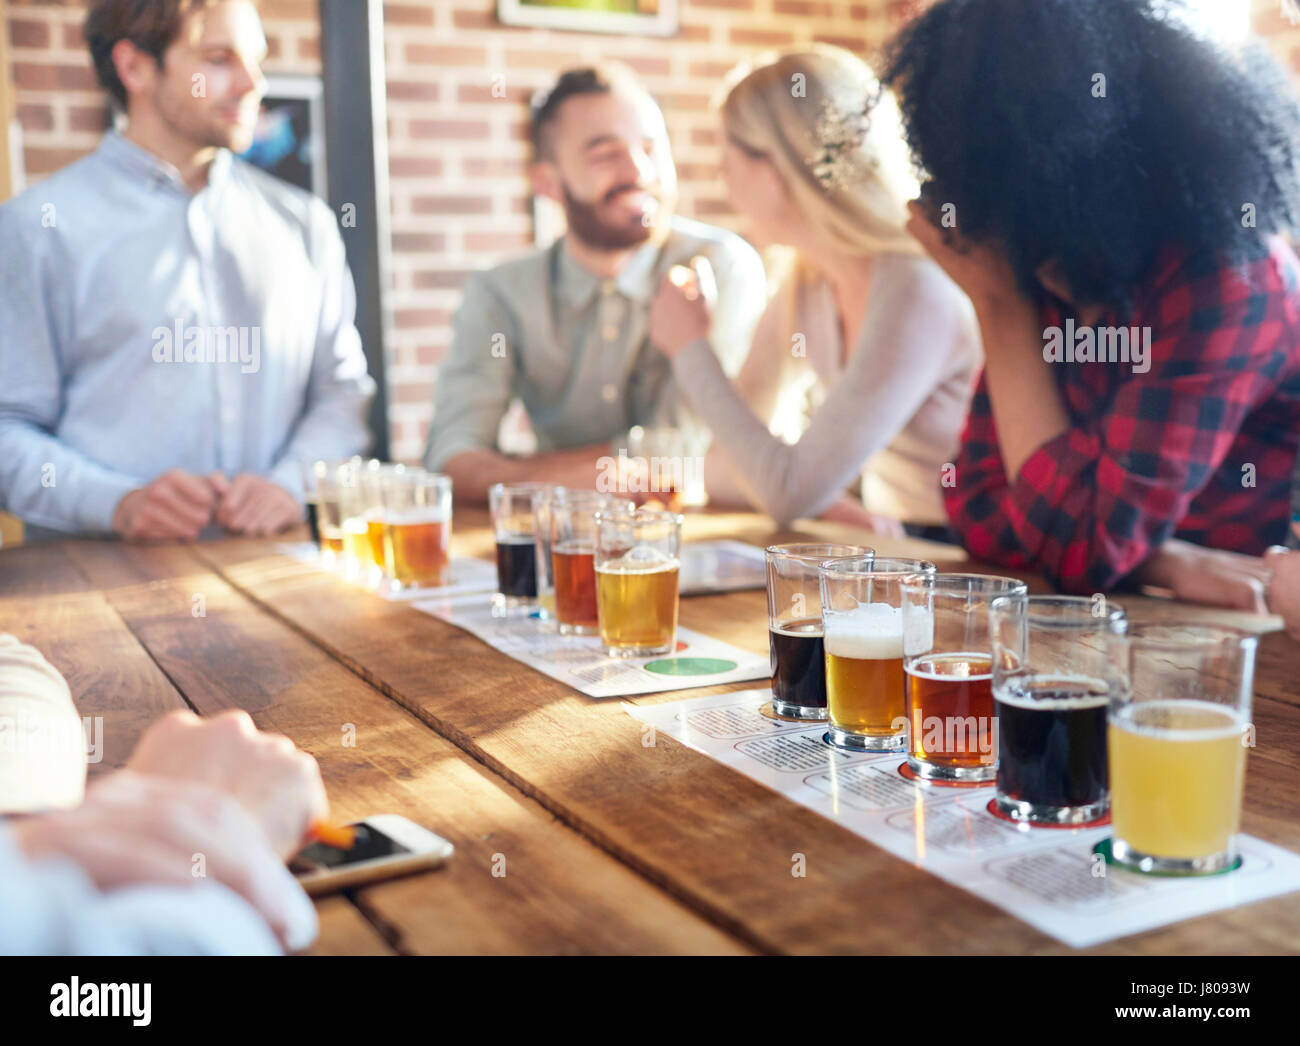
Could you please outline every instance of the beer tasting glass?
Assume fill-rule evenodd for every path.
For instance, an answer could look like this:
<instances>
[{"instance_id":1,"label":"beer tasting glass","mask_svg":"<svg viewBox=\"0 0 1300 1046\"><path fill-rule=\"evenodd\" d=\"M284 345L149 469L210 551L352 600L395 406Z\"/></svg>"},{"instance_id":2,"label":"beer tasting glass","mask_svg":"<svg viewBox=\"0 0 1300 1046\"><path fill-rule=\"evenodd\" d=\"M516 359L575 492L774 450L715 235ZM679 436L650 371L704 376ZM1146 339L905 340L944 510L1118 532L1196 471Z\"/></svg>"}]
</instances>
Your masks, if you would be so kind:
<instances>
[{"instance_id":1,"label":"beer tasting glass","mask_svg":"<svg viewBox=\"0 0 1300 1046\"><path fill-rule=\"evenodd\" d=\"M682 516L677 513L643 510L599 512L594 515L595 529L594 565L597 585L598 629L607 655L614 657L639 657L670 653L675 648L678 611Z\"/></svg>"},{"instance_id":2,"label":"beer tasting glass","mask_svg":"<svg viewBox=\"0 0 1300 1046\"><path fill-rule=\"evenodd\" d=\"M552 485L538 482L495 484L489 489L489 502L496 543L498 590L494 600L493 612L497 617L532 613L538 606L536 525L533 498L538 492L549 491Z\"/></svg>"},{"instance_id":3,"label":"beer tasting glass","mask_svg":"<svg viewBox=\"0 0 1300 1046\"><path fill-rule=\"evenodd\" d=\"M566 635L596 635L599 631L595 568L596 512L614 514L635 512L635 505L632 501L593 491L558 488L551 497L538 505L539 545L543 518L550 538L549 544L550 576L554 588L556 621L559 633ZM539 588L543 583L539 561Z\"/></svg>"},{"instance_id":4,"label":"beer tasting glass","mask_svg":"<svg viewBox=\"0 0 1300 1046\"><path fill-rule=\"evenodd\" d=\"M343 552L342 557L343 573L350 578L366 578L373 563L366 516L367 507L362 487L361 473L365 462L355 459L339 466L336 472Z\"/></svg>"},{"instance_id":5,"label":"beer tasting glass","mask_svg":"<svg viewBox=\"0 0 1300 1046\"><path fill-rule=\"evenodd\" d=\"M408 468L402 464L385 463L377 459L371 459L363 463L360 474L360 481L369 557L364 563L363 580L372 587L380 587L386 576L384 536L384 486L389 477L404 474Z\"/></svg>"},{"instance_id":6,"label":"beer tasting glass","mask_svg":"<svg viewBox=\"0 0 1300 1046\"><path fill-rule=\"evenodd\" d=\"M318 504L318 523L320 548L325 564L332 566L339 562L343 555L342 519L340 514L338 464L324 461L313 462Z\"/></svg>"},{"instance_id":7,"label":"beer tasting glass","mask_svg":"<svg viewBox=\"0 0 1300 1046\"><path fill-rule=\"evenodd\" d=\"M827 719L827 700L819 569L824 560L872 557L875 551L861 546L836 544L787 544L770 546L765 550L769 620L769 643L774 713L791 718L821 720Z\"/></svg>"},{"instance_id":8,"label":"beer tasting glass","mask_svg":"<svg viewBox=\"0 0 1300 1046\"><path fill-rule=\"evenodd\" d=\"M382 486L383 516L383 552L384 572L394 590L442 586L448 583L452 518L452 483L450 477L416 468L388 474Z\"/></svg>"},{"instance_id":9,"label":"beer tasting glass","mask_svg":"<svg viewBox=\"0 0 1300 1046\"><path fill-rule=\"evenodd\" d=\"M319 527L320 476L326 466L323 461L301 460L299 464L306 518L312 543L321 548L321 537Z\"/></svg>"},{"instance_id":10,"label":"beer tasting glass","mask_svg":"<svg viewBox=\"0 0 1300 1046\"><path fill-rule=\"evenodd\" d=\"M1131 625L1125 641L1123 666L1126 686L1111 702L1108 727L1113 859L1137 871L1167 874L1209 874L1234 867L1238 857L1236 837L1241 815L1257 636L1223 626Z\"/></svg>"},{"instance_id":11,"label":"beer tasting glass","mask_svg":"<svg viewBox=\"0 0 1300 1046\"><path fill-rule=\"evenodd\" d=\"M970 574L939 574L909 578L902 583L906 708L909 721L908 765L918 778L947 783L992 782L997 774L997 732L992 693L992 653L989 628L989 604L999 596L1027 595L1027 585L1011 578Z\"/></svg>"},{"instance_id":12,"label":"beer tasting glass","mask_svg":"<svg viewBox=\"0 0 1300 1046\"><path fill-rule=\"evenodd\" d=\"M903 666L902 581L910 576L936 573L935 564L925 561L868 556L824 561L819 568L820 595L825 657L825 688L829 728L825 739L834 746L854 751L902 751L906 744L905 684Z\"/></svg>"},{"instance_id":13,"label":"beer tasting glass","mask_svg":"<svg viewBox=\"0 0 1300 1046\"><path fill-rule=\"evenodd\" d=\"M1110 698L1124 689L1119 672L1126 621L1124 610L1103 600L1066 596L1011 596L994 599L990 610L993 662L992 688L997 727L998 753L995 805L1010 818L1032 824L1080 825L1104 816L1109 806L1106 727Z\"/></svg>"}]
</instances>

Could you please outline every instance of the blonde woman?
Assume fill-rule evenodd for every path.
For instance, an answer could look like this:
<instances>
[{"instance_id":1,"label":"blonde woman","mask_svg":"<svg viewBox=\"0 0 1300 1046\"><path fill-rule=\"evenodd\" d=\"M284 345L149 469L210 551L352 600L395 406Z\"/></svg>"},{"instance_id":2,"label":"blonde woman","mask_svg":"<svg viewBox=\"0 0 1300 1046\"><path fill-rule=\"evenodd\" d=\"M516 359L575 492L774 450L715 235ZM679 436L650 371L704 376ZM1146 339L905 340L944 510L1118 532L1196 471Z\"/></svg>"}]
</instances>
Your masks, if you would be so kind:
<instances>
[{"instance_id":1,"label":"blonde woman","mask_svg":"<svg viewBox=\"0 0 1300 1046\"><path fill-rule=\"evenodd\" d=\"M665 280L652 304L649 335L671 361L679 386L714 434L704 468L711 502L752 504L783 525L802 517L835 518L887 532L937 533L947 524L941 494L945 466L953 457L982 355L969 301L904 231L907 201L918 193L894 104L862 61L839 47L819 46L807 51L763 57L732 73L720 109L724 147L723 172L731 204L747 220L751 237L763 245L791 247L792 262L757 327L749 357L733 385L707 343L711 311L700 279ZM861 502L844 493L861 476Z\"/></svg>"}]
</instances>

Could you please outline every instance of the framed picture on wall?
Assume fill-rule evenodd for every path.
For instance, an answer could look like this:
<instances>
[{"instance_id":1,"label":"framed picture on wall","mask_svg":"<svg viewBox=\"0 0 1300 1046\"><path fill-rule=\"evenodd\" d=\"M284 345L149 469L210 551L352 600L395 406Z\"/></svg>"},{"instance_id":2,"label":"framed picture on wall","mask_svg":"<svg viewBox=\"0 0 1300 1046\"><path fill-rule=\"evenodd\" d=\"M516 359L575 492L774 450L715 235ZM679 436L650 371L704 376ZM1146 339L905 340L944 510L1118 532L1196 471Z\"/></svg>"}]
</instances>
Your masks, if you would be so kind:
<instances>
[{"instance_id":1,"label":"framed picture on wall","mask_svg":"<svg viewBox=\"0 0 1300 1046\"><path fill-rule=\"evenodd\" d=\"M242 158L324 199L327 191L323 99L323 86L320 78L307 76L269 76L253 143Z\"/></svg>"},{"instance_id":2,"label":"framed picture on wall","mask_svg":"<svg viewBox=\"0 0 1300 1046\"><path fill-rule=\"evenodd\" d=\"M502 24L636 35L671 36L678 29L678 0L498 0L498 17Z\"/></svg>"}]
</instances>

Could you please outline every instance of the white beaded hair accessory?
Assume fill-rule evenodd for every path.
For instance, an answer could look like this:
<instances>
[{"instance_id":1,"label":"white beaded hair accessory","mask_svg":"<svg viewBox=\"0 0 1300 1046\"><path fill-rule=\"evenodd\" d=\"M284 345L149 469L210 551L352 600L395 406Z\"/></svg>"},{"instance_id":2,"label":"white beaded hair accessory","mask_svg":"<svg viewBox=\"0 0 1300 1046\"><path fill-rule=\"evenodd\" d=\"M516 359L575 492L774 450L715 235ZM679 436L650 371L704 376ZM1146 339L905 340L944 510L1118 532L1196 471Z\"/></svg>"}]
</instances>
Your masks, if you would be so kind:
<instances>
[{"instance_id":1,"label":"white beaded hair accessory","mask_svg":"<svg viewBox=\"0 0 1300 1046\"><path fill-rule=\"evenodd\" d=\"M840 105L829 99L823 100L814 132L815 148L806 159L807 165L825 190L841 190L862 181L880 165L877 158L863 149L871 126L871 114L879 97L878 92L861 98L857 104Z\"/></svg>"}]
</instances>

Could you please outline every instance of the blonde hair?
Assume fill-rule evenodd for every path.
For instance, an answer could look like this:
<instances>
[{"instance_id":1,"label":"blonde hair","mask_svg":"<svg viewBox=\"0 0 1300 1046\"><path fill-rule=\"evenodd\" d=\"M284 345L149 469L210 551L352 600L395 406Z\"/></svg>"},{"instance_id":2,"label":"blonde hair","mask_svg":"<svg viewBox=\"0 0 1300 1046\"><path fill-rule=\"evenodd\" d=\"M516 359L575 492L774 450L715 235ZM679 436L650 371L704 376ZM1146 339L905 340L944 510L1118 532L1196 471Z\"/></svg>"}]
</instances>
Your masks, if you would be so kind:
<instances>
[{"instance_id":1,"label":"blonde hair","mask_svg":"<svg viewBox=\"0 0 1300 1046\"><path fill-rule=\"evenodd\" d=\"M847 255L869 256L881 253L919 254L920 248L905 231L907 201L918 195L919 187L902 134L900 114L892 95L883 90L869 66L846 49L820 43L807 50L788 53L768 52L734 68L724 82L718 103L727 136L747 152L765 157L781 175L796 209L823 240ZM835 150L830 172L825 169L827 130L832 139L845 143ZM866 126L860 137L835 131ZM795 260L796 270L801 278L806 268Z\"/></svg>"}]
</instances>

